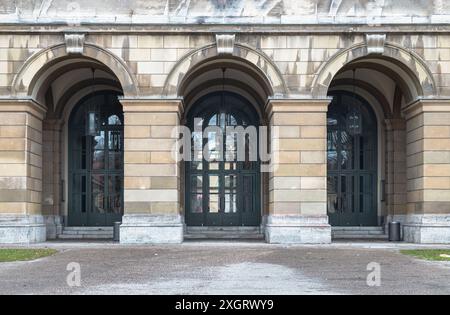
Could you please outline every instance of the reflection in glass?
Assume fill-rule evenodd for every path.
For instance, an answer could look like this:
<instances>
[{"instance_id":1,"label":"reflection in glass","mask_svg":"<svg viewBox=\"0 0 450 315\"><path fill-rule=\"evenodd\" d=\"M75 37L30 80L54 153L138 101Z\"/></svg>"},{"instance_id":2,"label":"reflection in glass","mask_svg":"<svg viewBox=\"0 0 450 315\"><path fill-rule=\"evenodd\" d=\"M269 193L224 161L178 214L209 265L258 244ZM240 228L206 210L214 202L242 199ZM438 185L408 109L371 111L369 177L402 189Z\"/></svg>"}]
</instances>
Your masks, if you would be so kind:
<instances>
[{"instance_id":1,"label":"reflection in glass","mask_svg":"<svg viewBox=\"0 0 450 315\"><path fill-rule=\"evenodd\" d=\"M225 210L224 208L225 213L233 213L237 212L237 176L235 175L225 175L224 182L225 180Z\"/></svg>"},{"instance_id":2,"label":"reflection in glass","mask_svg":"<svg viewBox=\"0 0 450 315\"><path fill-rule=\"evenodd\" d=\"M112 115L108 117L108 124L111 125L120 125L122 124L120 119L118 115Z\"/></svg>"},{"instance_id":3,"label":"reflection in glass","mask_svg":"<svg viewBox=\"0 0 450 315\"><path fill-rule=\"evenodd\" d=\"M105 145L105 133L104 131L100 131L99 134L100 135L94 136L93 147L95 150L104 149Z\"/></svg>"},{"instance_id":4,"label":"reflection in glass","mask_svg":"<svg viewBox=\"0 0 450 315\"><path fill-rule=\"evenodd\" d=\"M96 170L99 169L104 169L105 167L104 150L95 150L92 155L92 169Z\"/></svg>"},{"instance_id":5,"label":"reflection in glass","mask_svg":"<svg viewBox=\"0 0 450 315\"><path fill-rule=\"evenodd\" d=\"M121 213L122 205L121 195L115 195L111 196L110 194L109 199L109 207L108 212L119 214Z\"/></svg>"},{"instance_id":6,"label":"reflection in glass","mask_svg":"<svg viewBox=\"0 0 450 315\"><path fill-rule=\"evenodd\" d=\"M97 213L105 213L104 199L104 195L102 192L101 194L93 195L92 196L93 201L92 212Z\"/></svg>"},{"instance_id":7,"label":"reflection in glass","mask_svg":"<svg viewBox=\"0 0 450 315\"><path fill-rule=\"evenodd\" d=\"M207 133L207 160L212 161L221 161L222 159L222 154L223 150L222 145L222 139L217 132L213 131L211 131Z\"/></svg>"},{"instance_id":8,"label":"reflection in glass","mask_svg":"<svg viewBox=\"0 0 450 315\"><path fill-rule=\"evenodd\" d=\"M219 195L217 194L210 194L209 197L209 212L212 213L218 213L219 211L220 206L219 205Z\"/></svg>"},{"instance_id":9,"label":"reflection in glass","mask_svg":"<svg viewBox=\"0 0 450 315\"><path fill-rule=\"evenodd\" d=\"M112 151L121 151L121 132L119 131L109 131L108 139L109 145L109 150Z\"/></svg>"},{"instance_id":10,"label":"reflection in glass","mask_svg":"<svg viewBox=\"0 0 450 315\"><path fill-rule=\"evenodd\" d=\"M328 170L333 170L337 169L337 151L327 151L327 166Z\"/></svg>"},{"instance_id":11,"label":"reflection in glass","mask_svg":"<svg viewBox=\"0 0 450 315\"><path fill-rule=\"evenodd\" d=\"M191 176L191 188L192 192L198 193L202 193L202 186L203 182L202 177L201 175L194 175L196 176Z\"/></svg>"},{"instance_id":12,"label":"reflection in glass","mask_svg":"<svg viewBox=\"0 0 450 315\"><path fill-rule=\"evenodd\" d=\"M328 212L331 213L337 213L338 211L338 180L337 176L330 177L330 175L327 179L327 193L328 191L327 200L327 204Z\"/></svg>"},{"instance_id":13,"label":"reflection in glass","mask_svg":"<svg viewBox=\"0 0 450 315\"><path fill-rule=\"evenodd\" d=\"M209 178L209 186L210 192L214 193L218 193L219 191L219 176L215 175L210 175Z\"/></svg>"},{"instance_id":14,"label":"reflection in glass","mask_svg":"<svg viewBox=\"0 0 450 315\"><path fill-rule=\"evenodd\" d=\"M123 168L122 161L123 161L121 152L111 152L110 150L109 155L109 169L114 169L118 170Z\"/></svg>"},{"instance_id":15,"label":"reflection in glass","mask_svg":"<svg viewBox=\"0 0 450 315\"><path fill-rule=\"evenodd\" d=\"M93 175L91 179L92 191L94 194L103 193L104 191L105 182L104 181L104 176L102 175Z\"/></svg>"},{"instance_id":16,"label":"reflection in glass","mask_svg":"<svg viewBox=\"0 0 450 315\"><path fill-rule=\"evenodd\" d=\"M328 194L327 199L327 205L328 213L337 213L338 211L338 199L337 194Z\"/></svg>"},{"instance_id":17,"label":"reflection in glass","mask_svg":"<svg viewBox=\"0 0 450 315\"><path fill-rule=\"evenodd\" d=\"M191 194L191 203L190 208L192 213L202 213L203 209L203 195L201 194Z\"/></svg>"}]
</instances>

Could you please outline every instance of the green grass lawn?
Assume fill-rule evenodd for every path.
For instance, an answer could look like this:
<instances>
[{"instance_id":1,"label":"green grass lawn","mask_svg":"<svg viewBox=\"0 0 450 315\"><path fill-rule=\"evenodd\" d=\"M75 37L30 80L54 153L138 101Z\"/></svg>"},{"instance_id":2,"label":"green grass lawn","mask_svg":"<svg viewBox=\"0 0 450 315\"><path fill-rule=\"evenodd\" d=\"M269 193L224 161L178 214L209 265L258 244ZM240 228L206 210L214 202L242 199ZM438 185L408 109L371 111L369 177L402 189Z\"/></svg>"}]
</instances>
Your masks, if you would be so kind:
<instances>
[{"instance_id":1,"label":"green grass lawn","mask_svg":"<svg viewBox=\"0 0 450 315\"><path fill-rule=\"evenodd\" d=\"M403 254L413 256L417 258L428 260L437 261L450 261L450 258L444 257L439 256L443 254L446 255L450 255L450 250L443 250L437 249L435 250L401 250L400 252Z\"/></svg>"},{"instance_id":2,"label":"green grass lawn","mask_svg":"<svg viewBox=\"0 0 450 315\"><path fill-rule=\"evenodd\" d=\"M24 261L34 260L40 258L52 255L56 253L57 251L53 249L10 249L0 248L0 262Z\"/></svg>"}]
</instances>

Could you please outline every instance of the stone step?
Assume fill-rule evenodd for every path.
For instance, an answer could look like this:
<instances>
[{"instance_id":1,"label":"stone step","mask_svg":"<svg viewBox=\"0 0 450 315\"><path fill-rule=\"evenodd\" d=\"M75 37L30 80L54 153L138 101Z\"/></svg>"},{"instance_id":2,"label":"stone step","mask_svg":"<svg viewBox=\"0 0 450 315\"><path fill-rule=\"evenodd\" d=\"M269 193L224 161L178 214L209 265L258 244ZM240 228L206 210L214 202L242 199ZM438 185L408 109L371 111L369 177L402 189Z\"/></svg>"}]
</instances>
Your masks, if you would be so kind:
<instances>
[{"instance_id":1,"label":"stone step","mask_svg":"<svg viewBox=\"0 0 450 315\"><path fill-rule=\"evenodd\" d=\"M64 227L61 235L57 235L59 239L113 239L113 227Z\"/></svg>"},{"instance_id":2,"label":"stone step","mask_svg":"<svg viewBox=\"0 0 450 315\"><path fill-rule=\"evenodd\" d=\"M372 239L383 240L388 239L388 235L385 232L383 226L374 226L370 227L365 226L361 227L332 227L332 239L353 239L351 240L359 239Z\"/></svg>"},{"instance_id":3,"label":"stone step","mask_svg":"<svg viewBox=\"0 0 450 315\"><path fill-rule=\"evenodd\" d=\"M343 227L339 226L333 226L332 229L334 231L377 231L381 230L384 231L384 227L380 226L358 226L354 227L348 226Z\"/></svg>"},{"instance_id":4,"label":"stone step","mask_svg":"<svg viewBox=\"0 0 450 315\"><path fill-rule=\"evenodd\" d=\"M74 235L60 234L59 236L58 234L58 239L68 239L66 240L75 239L111 239L114 237L111 235L94 235L78 234Z\"/></svg>"},{"instance_id":5,"label":"stone step","mask_svg":"<svg viewBox=\"0 0 450 315\"><path fill-rule=\"evenodd\" d=\"M355 240L359 239L364 240L371 240L369 239L378 240L388 240L388 235L382 234L384 235L334 235L332 236L333 240L340 240L338 239L347 240Z\"/></svg>"},{"instance_id":6,"label":"stone step","mask_svg":"<svg viewBox=\"0 0 450 315\"><path fill-rule=\"evenodd\" d=\"M80 231L71 230L67 231L63 231L63 234L68 235L112 235L113 233L113 231Z\"/></svg>"},{"instance_id":7,"label":"stone step","mask_svg":"<svg viewBox=\"0 0 450 315\"><path fill-rule=\"evenodd\" d=\"M264 235L262 234L259 226L257 227L214 227L208 226L210 227L187 227L184 235L185 239L264 239Z\"/></svg>"},{"instance_id":8,"label":"stone step","mask_svg":"<svg viewBox=\"0 0 450 315\"><path fill-rule=\"evenodd\" d=\"M81 226L83 227L64 227L64 230L71 231L113 231L113 227L109 226L103 227L85 227Z\"/></svg>"},{"instance_id":9,"label":"stone step","mask_svg":"<svg viewBox=\"0 0 450 315\"><path fill-rule=\"evenodd\" d=\"M184 234L184 238L189 240L190 239L225 239L240 239L242 240L247 239L256 240L260 240L264 239L264 235L262 234L238 233L240 234L229 234L224 232L222 233L188 233Z\"/></svg>"},{"instance_id":10,"label":"stone step","mask_svg":"<svg viewBox=\"0 0 450 315\"><path fill-rule=\"evenodd\" d=\"M383 226L373 226L371 227L364 226L360 227L332 227L332 239L374 239L383 240L388 239L388 235L385 232Z\"/></svg>"},{"instance_id":11,"label":"stone step","mask_svg":"<svg viewBox=\"0 0 450 315\"><path fill-rule=\"evenodd\" d=\"M385 234L384 231L372 231L368 230L370 231L332 231L332 234L335 235L383 235Z\"/></svg>"}]
</instances>

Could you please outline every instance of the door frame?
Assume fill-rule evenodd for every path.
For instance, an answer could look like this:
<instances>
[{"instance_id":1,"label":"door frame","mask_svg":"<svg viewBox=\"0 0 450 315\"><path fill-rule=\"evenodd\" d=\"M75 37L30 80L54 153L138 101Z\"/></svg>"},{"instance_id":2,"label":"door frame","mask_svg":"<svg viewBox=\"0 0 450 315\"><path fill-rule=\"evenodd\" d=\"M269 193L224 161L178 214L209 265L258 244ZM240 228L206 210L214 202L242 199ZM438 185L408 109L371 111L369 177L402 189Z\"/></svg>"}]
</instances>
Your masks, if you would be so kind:
<instances>
[{"instance_id":1,"label":"door frame","mask_svg":"<svg viewBox=\"0 0 450 315\"><path fill-rule=\"evenodd\" d=\"M378 226L379 208L380 203L379 196L380 168L380 157L379 153L383 150L380 149L380 128L378 122L378 117L377 113L368 101L359 95L352 92L342 91L334 91L328 95L333 96L333 100L329 107L343 105L342 96L350 97L357 100L361 105L368 109L366 116L372 121L375 129L370 135L375 138L372 140L373 146L373 152L371 155L374 159L373 164L374 168L371 170L361 169L342 170L340 167L340 163L339 154L337 157L338 170L327 170L327 182L328 184L329 173L333 174L338 177L337 190L341 191L341 178L343 175L346 179L346 185L350 184L348 179L354 173L355 183L354 193L356 190L360 196L361 176L368 175L373 175L371 183L372 188L375 190L372 195L372 211L368 220L374 223L365 224L360 212L353 212L353 216L357 215L358 225L337 223L339 224L332 224L332 226ZM330 219L330 224L332 223L329 211L327 210L327 214ZM327 208L329 204L328 195L329 195L327 190ZM360 139L357 139L358 147L360 149ZM359 167L359 156L356 163ZM327 138L328 136L328 124L327 122ZM328 119L329 110L326 114ZM347 203L349 203L349 199L347 198ZM339 204L339 199L337 201Z\"/></svg>"},{"instance_id":2,"label":"door frame","mask_svg":"<svg viewBox=\"0 0 450 315\"><path fill-rule=\"evenodd\" d=\"M208 170L206 161L202 158L202 169L197 171L191 171L191 161L184 162L184 176L185 180L184 189L185 221L187 226L260 226L262 218L261 183L260 161L254 162L252 170L245 170L238 166L236 170L226 170L223 168L225 161L219 162L219 170ZM225 176L237 174L237 206L239 207L244 196L243 185L238 184L243 181L244 176L253 176L253 188L252 201L254 214L245 215L240 211L234 215L229 213L210 213L206 210L206 206L209 201L209 193L206 192L209 188L209 177L215 175L219 176L219 195L223 194ZM232 108L234 104L221 108L214 103L214 97L220 96L224 92L214 92L201 97L190 109L186 116L187 127L193 132L193 117L211 117L220 110ZM260 118L258 114L251 103L243 97L233 92L225 92L227 99L239 103L239 109L246 114L249 120L249 124L258 127ZM191 200L192 188L191 177L196 175L200 176L207 181L202 181L202 213L195 214L191 212ZM202 147L206 144L203 140ZM202 131L205 126L203 124ZM235 164L239 165L239 161ZM248 223L243 224L244 221Z\"/></svg>"},{"instance_id":3,"label":"door frame","mask_svg":"<svg viewBox=\"0 0 450 315\"><path fill-rule=\"evenodd\" d=\"M72 180L75 171L72 167L73 160L72 159L74 151L71 126L72 122L72 118L79 106L83 106L85 102L94 97L103 96L102 106L111 106L111 102L115 102L114 106L121 106L120 102L117 98L121 93L109 90L100 90L85 96L75 103L73 107L68 111L67 120L67 130L66 134L67 144L67 156L66 160L67 170L66 174L67 196L63 201L67 200L67 208L66 226L112 226L114 222L121 221L124 211L124 120L122 111L122 124L119 128L116 126L107 126L105 134L105 139L108 139L109 135L107 135L106 131L112 131L120 129L122 132L120 145L122 149L121 155L122 163L122 169L117 171L108 169L100 170L93 170L87 164L92 161L92 151L89 145L92 140L86 140L86 168L82 173L85 173L86 201L86 215L79 214L79 218L71 217L77 214L75 209L71 209L74 201L73 199L74 191ZM93 195L91 191L92 180L90 180L93 175L102 175L109 178L111 176L119 176L121 179L121 204L122 208L120 214L109 214L109 219L107 212L102 216L96 213L89 215L90 208L92 204ZM104 219L103 223L94 225L89 223L89 216L99 222ZM107 187L109 183L104 179L104 189L105 199L111 195L106 196L106 192L109 188ZM104 153L109 152L108 144L105 140L105 146ZM109 157L104 157L105 162ZM82 224L76 224L78 220Z\"/></svg>"}]
</instances>

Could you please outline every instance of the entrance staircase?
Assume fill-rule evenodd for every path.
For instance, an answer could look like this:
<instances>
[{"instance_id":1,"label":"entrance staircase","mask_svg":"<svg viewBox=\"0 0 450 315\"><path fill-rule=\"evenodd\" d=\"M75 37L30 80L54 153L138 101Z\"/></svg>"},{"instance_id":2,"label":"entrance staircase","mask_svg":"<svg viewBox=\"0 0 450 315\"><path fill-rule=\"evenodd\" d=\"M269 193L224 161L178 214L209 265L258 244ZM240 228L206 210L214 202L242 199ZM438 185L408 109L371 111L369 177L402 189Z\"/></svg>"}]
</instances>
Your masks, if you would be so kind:
<instances>
[{"instance_id":1,"label":"entrance staircase","mask_svg":"<svg viewBox=\"0 0 450 315\"><path fill-rule=\"evenodd\" d=\"M334 240L339 239L355 240L358 239L367 240L371 239L376 240L387 240L388 236L385 232L384 227L374 226L376 227L332 227L332 237Z\"/></svg>"},{"instance_id":2,"label":"entrance staircase","mask_svg":"<svg viewBox=\"0 0 450 315\"><path fill-rule=\"evenodd\" d=\"M239 240L263 240L264 236L262 232L260 227L224 227L210 226L206 227L196 226L190 226L186 228L184 238L190 240L222 239L224 240L228 239Z\"/></svg>"},{"instance_id":3,"label":"entrance staircase","mask_svg":"<svg viewBox=\"0 0 450 315\"><path fill-rule=\"evenodd\" d=\"M84 240L82 239L89 240L87 239L96 240L104 240L113 239L113 227L64 227L62 233L63 234L58 235L58 239L73 240Z\"/></svg>"}]
</instances>

